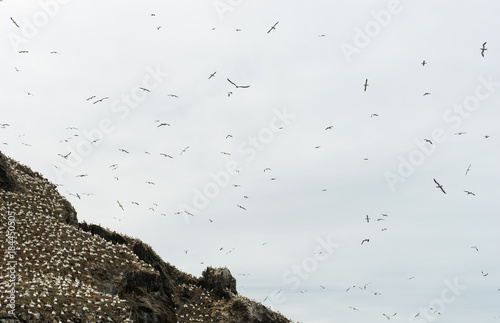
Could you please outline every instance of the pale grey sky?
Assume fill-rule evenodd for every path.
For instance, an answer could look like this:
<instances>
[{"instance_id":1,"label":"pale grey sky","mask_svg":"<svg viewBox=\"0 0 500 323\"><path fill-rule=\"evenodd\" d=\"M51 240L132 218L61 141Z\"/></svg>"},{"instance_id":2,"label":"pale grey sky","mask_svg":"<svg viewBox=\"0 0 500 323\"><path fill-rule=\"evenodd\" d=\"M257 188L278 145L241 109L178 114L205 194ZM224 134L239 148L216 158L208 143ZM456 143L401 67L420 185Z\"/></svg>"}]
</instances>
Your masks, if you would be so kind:
<instances>
[{"instance_id":1,"label":"pale grey sky","mask_svg":"<svg viewBox=\"0 0 500 323\"><path fill-rule=\"evenodd\" d=\"M319 323L336 322L387 322L386 313L393 322L497 322L500 318L499 221L498 212L500 89L499 3L492 1L242 1L144 1L140 2L24 1L3 0L0 4L1 53L0 74L0 122L11 125L0 130L1 151L61 185L59 190L77 208L79 220L95 223L144 240L166 261L198 277L206 266L227 266L238 280L238 291L298 321ZM251 87L235 88L226 78L239 85ZM443 185L444 195L432 179ZM484 58L480 49L486 41Z\"/></svg>"}]
</instances>

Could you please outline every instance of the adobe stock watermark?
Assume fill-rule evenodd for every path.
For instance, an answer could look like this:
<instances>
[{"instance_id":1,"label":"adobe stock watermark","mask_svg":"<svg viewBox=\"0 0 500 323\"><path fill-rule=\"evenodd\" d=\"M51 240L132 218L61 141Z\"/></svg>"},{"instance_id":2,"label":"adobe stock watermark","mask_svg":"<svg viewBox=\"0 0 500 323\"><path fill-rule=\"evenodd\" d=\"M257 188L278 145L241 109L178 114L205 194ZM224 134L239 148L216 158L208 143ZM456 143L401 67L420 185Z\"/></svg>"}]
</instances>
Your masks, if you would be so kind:
<instances>
[{"instance_id":1,"label":"adobe stock watermark","mask_svg":"<svg viewBox=\"0 0 500 323\"><path fill-rule=\"evenodd\" d=\"M183 214L185 221L189 223L190 217L198 214L209 205L211 200L217 198L222 190L229 186L233 177L237 176L241 170L241 163L233 158L227 162L224 168L218 171L209 173L210 180L204 184L201 189L197 188L193 188L193 197L189 205L181 204L178 206L179 212ZM264 150L273 142L277 134L286 129L286 128L296 116L287 112L286 107L281 110L273 109L273 116L271 117L267 126L261 129L253 136L251 136L239 144L237 150L240 156L244 157L246 162L250 163L256 159L259 152Z\"/></svg>"},{"instance_id":2,"label":"adobe stock watermark","mask_svg":"<svg viewBox=\"0 0 500 323\"><path fill-rule=\"evenodd\" d=\"M392 192L394 192L397 184L402 183L415 172L416 168L420 166L435 152L437 147L449 138L444 127L436 127L431 132L429 138L414 141L417 147L405 156L399 155L398 158L399 162L396 172L386 171L384 177ZM455 103L452 108L448 108L443 114L442 118L446 126L454 130L458 129L463 123L469 117L480 108L481 103L489 99L497 90L500 86L500 82L493 80L493 76L489 75L487 78L479 77L478 82L474 90L473 94L466 96L461 103Z\"/></svg>"},{"instance_id":3,"label":"adobe stock watermark","mask_svg":"<svg viewBox=\"0 0 500 323\"><path fill-rule=\"evenodd\" d=\"M312 255L304 258L300 263L294 264L282 274L282 283L287 286L285 290L294 291L298 291L304 281L308 280L314 273L318 271L322 263L326 262L333 254L335 250L339 249L340 245L339 243L332 241L332 236L328 235L327 237L321 237L316 239L316 246L314 247ZM274 290L265 298L275 305L279 305L285 303L286 299L285 293L282 293L283 290Z\"/></svg>"},{"instance_id":4,"label":"adobe stock watermark","mask_svg":"<svg viewBox=\"0 0 500 323\"><path fill-rule=\"evenodd\" d=\"M462 291L466 290L467 286L458 284L458 278L455 278L452 284L449 280L444 280L445 287L441 290L440 297L435 299L430 302L427 308L420 308L418 312L412 313L407 322L415 323L419 323L432 322L436 320L438 316L444 313L447 305L452 303L456 301L457 297L461 295Z\"/></svg>"},{"instance_id":5,"label":"adobe stock watermark","mask_svg":"<svg viewBox=\"0 0 500 323\"><path fill-rule=\"evenodd\" d=\"M355 55L359 55L362 51L364 49L369 46L373 39L379 36L383 30L389 26L394 16L399 14L404 10L399 0L390 0L387 4L386 9L382 9L378 11L372 11L370 14L373 18L364 24L363 28L356 27L354 30L354 35L351 43L343 42L340 44L340 48L347 62L350 63Z\"/></svg>"},{"instance_id":6,"label":"adobe stock watermark","mask_svg":"<svg viewBox=\"0 0 500 323\"><path fill-rule=\"evenodd\" d=\"M8 314L12 316L16 316L15 310L16 306L16 301L15 288L17 280L17 269L16 252L17 236L18 234L16 228L16 215L13 211L8 211L8 218L6 239L8 244L6 257L7 261L6 262L8 275L3 277L7 279L7 281L5 284L6 290L2 293L7 294L6 298L8 301L7 306L8 310Z\"/></svg>"},{"instance_id":7,"label":"adobe stock watermark","mask_svg":"<svg viewBox=\"0 0 500 323\"><path fill-rule=\"evenodd\" d=\"M40 31L42 29L48 25L50 20L56 16L60 12L61 6L65 5L71 1L69 0L40 0L38 3L40 8L34 13L30 19L23 17L20 20L16 21L21 33L11 32L7 36L10 43L14 50L18 51L20 50L19 46L27 43L37 35Z\"/></svg>"},{"instance_id":8,"label":"adobe stock watermark","mask_svg":"<svg viewBox=\"0 0 500 323\"><path fill-rule=\"evenodd\" d=\"M81 138L74 146L68 145L63 162L58 161L53 163L58 180L61 181L65 173L70 173L81 164L84 158L90 155L96 147L100 145L105 137L110 134L115 130L116 118L123 120L129 116L132 110L137 109L141 103L147 98L149 92L157 88L167 78L167 74L161 70L158 65L154 69L150 67L146 67L146 72L139 85L133 87L126 92L122 94L120 98L112 101L110 108L112 112L112 116L101 118L95 128L79 130L80 133L79 138ZM142 90L147 88L149 91Z\"/></svg>"},{"instance_id":9,"label":"adobe stock watermark","mask_svg":"<svg viewBox=\"0 0 500 323\"><path fill-rule=\"evenodd\" d=\"M237 6L241 5L244 1L242 0L213 0L212 4L220 20L225 20L224 15L228 12L232 12Z\"/></svg>"}]
</instances>

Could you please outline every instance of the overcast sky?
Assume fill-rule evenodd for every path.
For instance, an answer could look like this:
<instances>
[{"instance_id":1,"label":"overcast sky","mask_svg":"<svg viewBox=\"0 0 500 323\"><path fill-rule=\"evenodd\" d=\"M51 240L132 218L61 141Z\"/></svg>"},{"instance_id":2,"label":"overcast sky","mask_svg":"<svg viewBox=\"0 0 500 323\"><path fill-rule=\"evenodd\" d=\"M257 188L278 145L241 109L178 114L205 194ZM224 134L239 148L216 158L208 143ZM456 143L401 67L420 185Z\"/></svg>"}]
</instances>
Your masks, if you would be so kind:
<instances>
[{"instance_id":1,"label":"overcast sky","mask_svg":"<svg viewBox=\"0 0 500 323\"><path fill-rule=\"evenodd\" d=\"M144 240L166 261L198 277L207 266L227 266L236 278L239 293L270 306L296 321L320 323L335 322L387 322L386 314L394 322L498 322L500 318L499 218L500 60L498 1L283 1L200 1L0 1L0 98L1 114L0 151L48 177L77 209L79 220L94 223Z\"/></svg>"}]
</instances>

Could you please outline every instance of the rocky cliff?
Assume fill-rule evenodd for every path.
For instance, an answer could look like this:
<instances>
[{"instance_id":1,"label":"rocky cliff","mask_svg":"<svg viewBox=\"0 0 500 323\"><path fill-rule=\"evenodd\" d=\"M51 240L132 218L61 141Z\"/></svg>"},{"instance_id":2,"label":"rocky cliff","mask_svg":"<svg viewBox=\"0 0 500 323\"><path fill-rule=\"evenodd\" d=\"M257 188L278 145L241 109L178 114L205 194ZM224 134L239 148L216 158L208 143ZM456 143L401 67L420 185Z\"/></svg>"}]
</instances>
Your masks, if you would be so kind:
<instances>
[{"instance_id":1,"label":"rocky cliff","mask_svg":"<svg viewBox=\"0 0 500 323\"><path fill-rule=\"evenodd\" d=\"M0 245L3 255L0 260L0 322L222 322L226 323L259 322L291 322L290 320L260 304L238 295L236 288L236 281L227 268L207 268L199 278L182 272L172 265L163 261L151 247L137 239L116 233L97 225L78 222L75 208L57 192L57 188L39 174L0 153Z\"/></svg>"}]
</instances>

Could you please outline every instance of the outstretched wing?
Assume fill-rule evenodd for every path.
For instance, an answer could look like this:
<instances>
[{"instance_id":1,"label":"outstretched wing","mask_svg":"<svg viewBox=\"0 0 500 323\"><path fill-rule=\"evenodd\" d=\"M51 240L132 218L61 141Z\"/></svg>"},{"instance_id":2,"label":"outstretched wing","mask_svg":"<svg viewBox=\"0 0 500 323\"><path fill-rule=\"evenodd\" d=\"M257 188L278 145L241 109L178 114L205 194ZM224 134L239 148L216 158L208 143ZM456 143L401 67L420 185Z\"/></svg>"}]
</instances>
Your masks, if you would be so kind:
<instances>
[{"instance_id":1,"label":"outstretched wing","mask_svg":"<svg viewBox=\"0 0 500 323\"><path fill-rule=\"evenodd\" d=\"M231 80L227 78L228 82L229 82L237 88L238 86L233 82Z\"/></svg>"}]
</instances>

